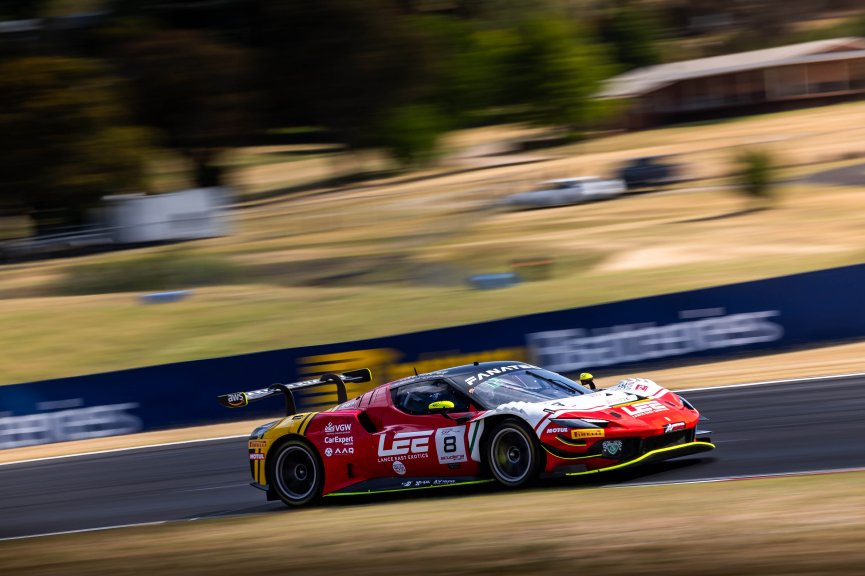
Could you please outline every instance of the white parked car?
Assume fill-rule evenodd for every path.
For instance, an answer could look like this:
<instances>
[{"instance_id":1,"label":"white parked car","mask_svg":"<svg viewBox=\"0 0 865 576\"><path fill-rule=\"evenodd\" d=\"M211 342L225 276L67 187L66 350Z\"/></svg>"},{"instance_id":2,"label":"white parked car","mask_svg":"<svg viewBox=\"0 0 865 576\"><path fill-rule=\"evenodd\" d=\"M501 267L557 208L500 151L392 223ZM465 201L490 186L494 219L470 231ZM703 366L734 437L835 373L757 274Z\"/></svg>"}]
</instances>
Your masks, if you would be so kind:
<instances>
[{"instance_id":1,"label":"white parked car","mask_svg":"<svg viewBox=\"0 0 865 576\"><path fill-rule=\"evenodd\" d=\"M537 190L514 194L505 198L505 203L510 206L517 207L544 207L561 206L614 198L625 192L625 182L618 179L604 179L597 177L580 177L545 181Z\"/></svg>"}]
</instances>

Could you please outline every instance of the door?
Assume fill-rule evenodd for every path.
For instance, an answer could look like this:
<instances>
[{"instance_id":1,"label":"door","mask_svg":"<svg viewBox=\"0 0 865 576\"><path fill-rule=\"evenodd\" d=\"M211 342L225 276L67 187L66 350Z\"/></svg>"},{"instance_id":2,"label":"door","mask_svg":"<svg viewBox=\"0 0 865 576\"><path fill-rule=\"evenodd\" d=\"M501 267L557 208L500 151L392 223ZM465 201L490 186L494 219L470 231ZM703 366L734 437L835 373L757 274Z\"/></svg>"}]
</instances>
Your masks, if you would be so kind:
<instances>
[{"instance_id":1,"label":"door","mask_svg":"<svg viewBox=\"0 0 865 576\"><path fill-rule=\"evenodd\" d=\"M463 394L444 379L426 381L413 382L392 388L389 407L382 415L383 430L376 433L376 454L382 476L401 476L419 478L444 478L466 476L476 476L479 472L478 464L470 459L468 438L469 424L459 423L438 412L428 409L432 402L447 401L453 402L455 408L448 412L452 415L478 412L478 408Z\"/></svg>"}]
</instances>

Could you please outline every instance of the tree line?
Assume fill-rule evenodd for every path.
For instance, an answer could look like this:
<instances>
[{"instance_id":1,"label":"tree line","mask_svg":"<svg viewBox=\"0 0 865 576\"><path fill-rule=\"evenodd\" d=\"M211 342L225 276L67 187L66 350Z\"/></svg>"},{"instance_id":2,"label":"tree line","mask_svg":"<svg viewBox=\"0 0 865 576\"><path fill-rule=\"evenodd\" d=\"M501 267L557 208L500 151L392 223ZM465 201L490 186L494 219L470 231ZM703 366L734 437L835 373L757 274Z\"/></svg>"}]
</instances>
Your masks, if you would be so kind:
<instances>
[{"instance_id":1,"label":"tree line","mask_svg":"<svg viewBox=\"0 0 865 576\"><path fill-rule=\"evenodd\" d=\"M663 29L642 4L620 1L592 8L551 0L293 0L286 2L243 0L167 2L163 0L117 0L106 2L106 10L82 22L45 19L37 32L0 39L0 205L51 221L80 222L87 208L106 193L148 190L148 162L156 149L174 149L187 159L192 180L201 187L221 184L220 158L227 149L260 142L276 128L309 127L349 150L382 149L403 165L419 164L434 156L440 138L446 131L498 121L522 121L555 128L568 137L579 138L605 111L593 97L604 79L625 69L659 62L656 43ZM26 18L43 12L51 2L0 0L0 17Z\"/></svg>"}]
</instances>

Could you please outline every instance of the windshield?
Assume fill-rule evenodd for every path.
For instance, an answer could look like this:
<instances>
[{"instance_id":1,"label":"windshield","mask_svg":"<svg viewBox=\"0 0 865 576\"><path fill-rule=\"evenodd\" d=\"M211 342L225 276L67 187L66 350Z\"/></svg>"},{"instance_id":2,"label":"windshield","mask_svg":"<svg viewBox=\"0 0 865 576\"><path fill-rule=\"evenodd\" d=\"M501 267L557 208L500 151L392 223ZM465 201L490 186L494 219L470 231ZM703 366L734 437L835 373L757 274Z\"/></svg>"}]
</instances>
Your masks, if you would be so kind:
<instances>
[{"instance_id":1,"label":"windshield","mask_svg":"<svg viewBox=\"0 0 865 576\"><path fill-rule=\"evenodd\" d=\"M532 402L540 402L576 396L591 393L590 390L563 376L546 370L534 368L528 370L524 370L482 377L479 381L470 377L470 384L458 379L457 386L486 409L492 409L502 404L515 401Z\"/></svg>"}]
</instances>

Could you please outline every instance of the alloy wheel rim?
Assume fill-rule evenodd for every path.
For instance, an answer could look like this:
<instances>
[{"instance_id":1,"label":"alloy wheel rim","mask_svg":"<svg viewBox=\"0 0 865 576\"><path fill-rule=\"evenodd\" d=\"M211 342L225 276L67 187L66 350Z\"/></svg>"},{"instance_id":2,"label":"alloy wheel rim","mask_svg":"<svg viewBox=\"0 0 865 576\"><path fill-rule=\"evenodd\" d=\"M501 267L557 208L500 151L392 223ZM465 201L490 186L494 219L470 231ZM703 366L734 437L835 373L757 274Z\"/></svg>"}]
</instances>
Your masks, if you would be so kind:
<instances>
[{"instance_id":1,"label":"alloy wheel rim","mask_svg":"<svg viewBox=\"0 0 865 576\"><path fill-rule=\"evenodd\" d=\"M518 482L525 478L531 467L532 454L529 442L525 435L514 429L502 429L494 437L492 443L492 462L499 476L507 482Z\"/></svg>"},{"instance_id":2,"label":"alloy wheel rim","mask_svg":"<svg viewBox=\"0 0 865 576\"><path fill-rule=\"evenodd\" d=\"M312 455L304 448L300 446L290 446L281 452L276 463L277 476L276 480L282 493L292 500L302 500L310 496L315 488L316 478L316 470Z\"/></svg>"}]
</instances>

